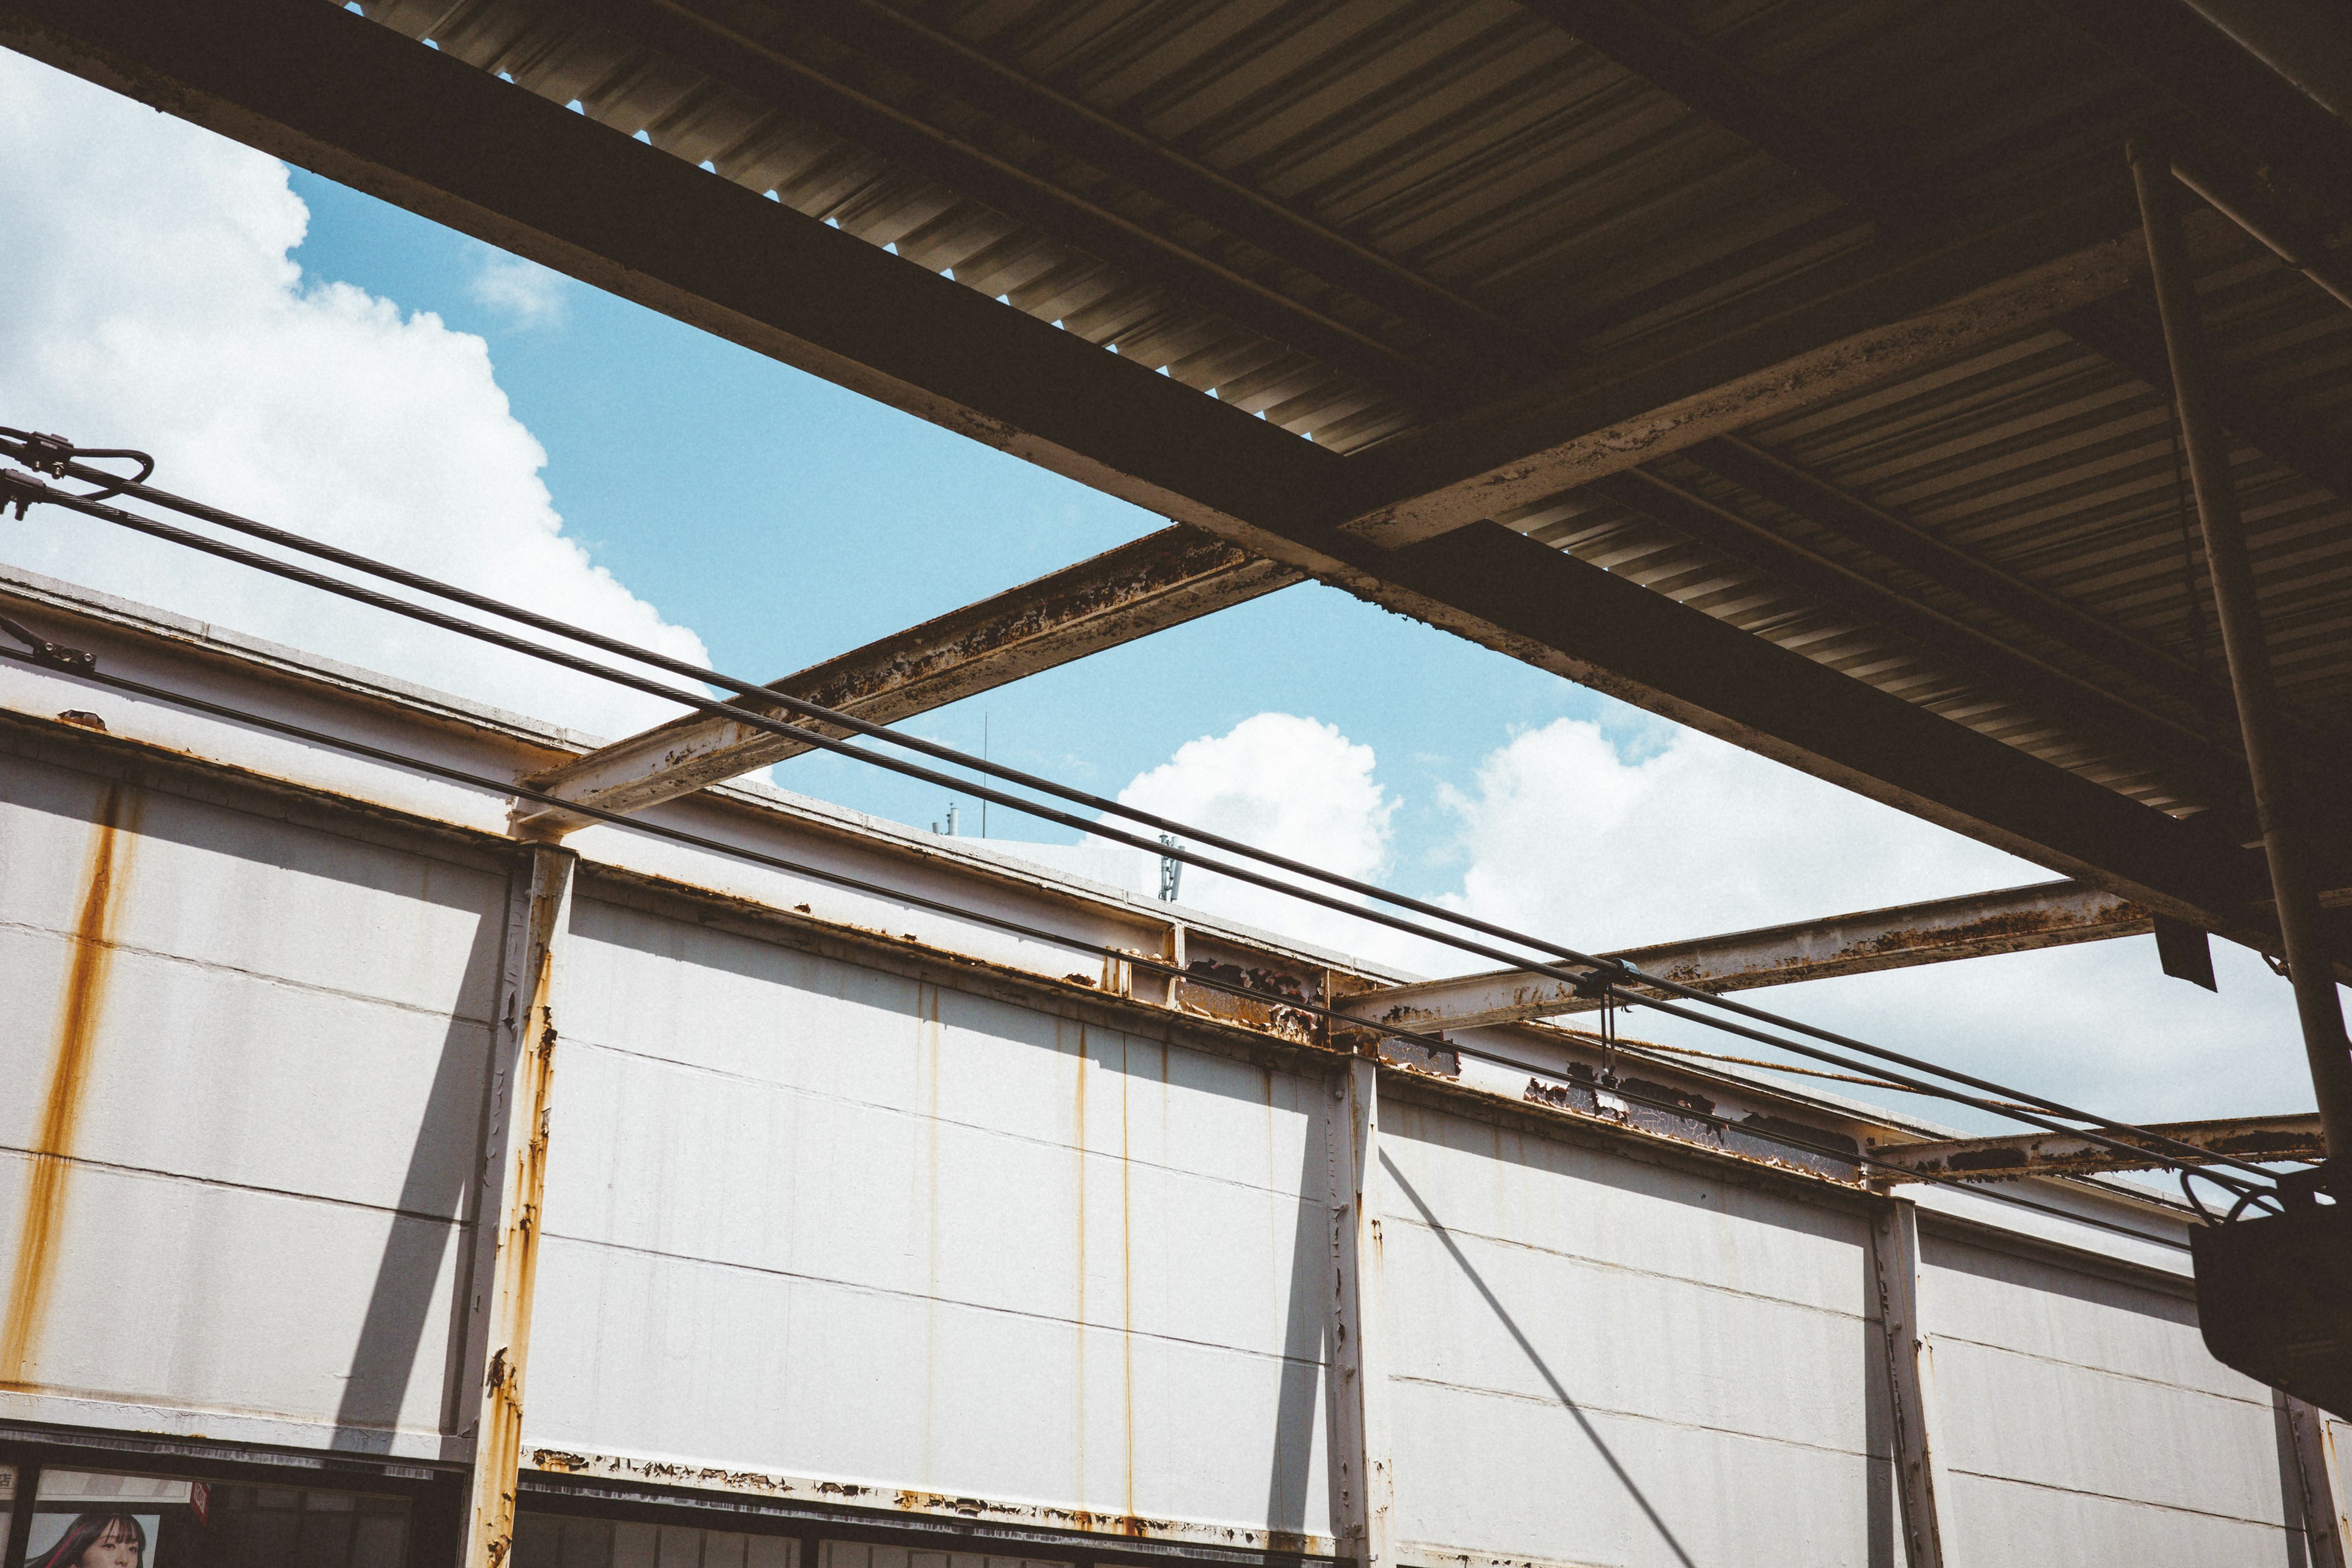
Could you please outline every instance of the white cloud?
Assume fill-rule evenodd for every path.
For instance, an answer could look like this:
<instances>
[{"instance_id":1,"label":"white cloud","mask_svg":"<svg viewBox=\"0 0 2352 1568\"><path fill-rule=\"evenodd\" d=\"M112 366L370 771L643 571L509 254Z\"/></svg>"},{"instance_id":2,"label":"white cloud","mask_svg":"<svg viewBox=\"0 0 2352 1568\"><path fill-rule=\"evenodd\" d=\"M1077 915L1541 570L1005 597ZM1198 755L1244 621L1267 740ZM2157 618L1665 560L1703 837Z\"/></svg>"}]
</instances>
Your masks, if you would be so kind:
<instances>
[{"instance_id":1,"label":"white cloud","mask_svg":"<svg viewBox=\"0 0 2352 1568\"><path fill-rule=\"evenodd\" d=\"M2050 879L2053 873L1722 742L1643 720L1624 731L1565 719L1514 736L1483 759L1469 787L1440 792L1458 827L1459 884L1440 900L1493 921L1595 952ZM2161 974L2148 937L1830 980L1744 994L1745 1001L1868 1041L2118 1116L2152 1120L2291 1111L2311 1104L2289 990L2252 954L2217 942L2218 997ZM1268 712L1220 738L1192 742L1123 792L1120 799L1368 880L1387 868L1397 802L1380 784L1372 751L1313 721ZM1359 922L1223 879L1187 872L1184 902L1259 926L1432 973L1489 967L1484 961L1374 932ZM1739 1056L1762 1055L1753 1044L1637 1010L1627 1033ZM1912 1105L1914 1112L1963 1125L1992 1124L1964 1109ZM1874 1090L1832 1084L1836 1091L1885 1101Z\"/></svg>"},{"instance_id":2,"label":"white cloud","mask_svg":"<svg viewBox=\"0 0 2352 1568\"><path fill-rule=\"evenodd\" d=\"M562 324L566 312L569 280L554 271L521 258L485 247L479 263L467 288L474 301L504 316L510 325L525 329L550 328Z\"/></svg>"},{"instance_id":3,"label":"white cloud","mask_svg":"<svg viewBox=\"0 0 2352 1568\"><path fill-rule=\"evenodd\" d=\"M0 423L60 433L84 445L142 447L156 455L158 485L688 658L703 658L700 640L637 599L567 537L539 476L545 453L509 410L482 341L342 284L307 288L289 251L301 241L309 216L276 161L15 55L0 52L0 208L10 215L0 258ZM64 513L45 507L0 531L0 556L27 567L482 700L611 735L676 710L666 704Z\"/></svg>"},{"instance_id":4,"label":"white cloud","mask_svg":"<svg viewBox=\"0 0 2352 1568\"><path fill-rule=\"evenodd\" d=\"M1373 777L1373 749L1348 742L1333 725L1287 714L1265 712L1244 721L1225 735L1186 742L1168 763L1139 776L1117 796L1120 802L1358 879L1375 880L1387 865L1395 804ZM1186 867L1180 889L1182 903L1306 941L1361 949L1367 946L1363 923L1197 867Z\"/></svg>"},{"instance_id":5,"label":"white cloud","mask_svg":"<svg viewBox=\"0 0 2352 1568\"><path fill-rule=\"evenodd\" d=\"M1589 949L1610 949L2051 879L2048 871L1696 731L1656 726L1665 743L1636 762L1595 723L1565 719L1518 734L1482 761L1471 791L1445 789L1441 797L1460 822L1460 847L1467 861L1457 901L1488 920L1557 934Z\"/></svg>"}]
</instances>

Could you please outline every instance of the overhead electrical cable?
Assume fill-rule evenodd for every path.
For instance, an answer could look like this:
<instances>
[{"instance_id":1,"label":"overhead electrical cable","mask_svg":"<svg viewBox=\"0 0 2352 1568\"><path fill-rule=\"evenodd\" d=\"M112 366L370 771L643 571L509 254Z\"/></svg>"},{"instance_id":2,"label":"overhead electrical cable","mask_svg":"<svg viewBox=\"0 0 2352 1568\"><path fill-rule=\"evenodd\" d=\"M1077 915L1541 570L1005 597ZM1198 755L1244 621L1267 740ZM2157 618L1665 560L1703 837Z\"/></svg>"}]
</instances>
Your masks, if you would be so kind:
<instances>
[{"instance_id":1,"label":"overhead electrical cable","mask_svg":"<svg viewBox=\"0 0 2352 1568\"><path fill-rule=\"evenodd\" d=\"M976 909L604 808L579 805L583 814L618 828L988 927L1038 942L1130 965L1203 988L1307 1014L1344 1027L1366 1029L1421 1046L1433 1053L1451 1052L1532 1074L1546 1070L1520 1059L1386 1022L1359 1018L1303 999L1274 994L1249 985ZM420 757L89 668L68 671L78 679L468 786L502 798L516 796L557 805L561 797ZM1767 1143L1971 1193L2000 1202L2165 1246L2179 1244L2094 1216L2080 1215L1945 1173L1902 1165L1859 1148L1843 1148L1798 1137L1782 1126L1740 1125L1738 1130ZM1727 1127L1734 1123L1620 1083L1608 1091L1633 1104ZM2265 1191L2200 1165L2198 1173L2242 1196ZM1977 1106L1988 1103L1928 1085L1918 1092ZM37 655L0 647L0 658L32 665L45 664ZM1643 1042L1619 1047L1638 1052L1675 1049Z\"/></svg>"},{"instance_id":2,"label":"overhead electrical cable","mask_svg":"<svg viewBox=\"0 0 2352 1568\"><path fill-rule=\"evenodd\" d=\"M44 471L97 483L225 528L632 660L740 693L740 700L715 699L519 637L18 475L1 474L0 504L47 502L516 652L929 783L956 789L1093 836L1192 863L1271 890L1609 997L1851 1069L1866 1064L1659 1000L1657 991L2038 1107L2042 1112L2089 1123L2091 1129L2064 1126L2026 1110L2003 1112L2032 1125L2137 1153L2165 1151L2205 1163L2211 1153L2132 1125L1645 973L1622 961L1579 952L1149 813L583 628L56 456L58 443L37 453ZM1189 846L1157 842L902 760L746 705L766 703L1047 795L1204 843L1236 855L1586 966L1580 973L1200 855ZM0 428L0 455L27 461L26 442ZM550 796L548 804L584 816L594 816L574 802ZM2222 1162L2267 1178L2261 1166L2230 1158Z\"/></svg>"}]
</instances>

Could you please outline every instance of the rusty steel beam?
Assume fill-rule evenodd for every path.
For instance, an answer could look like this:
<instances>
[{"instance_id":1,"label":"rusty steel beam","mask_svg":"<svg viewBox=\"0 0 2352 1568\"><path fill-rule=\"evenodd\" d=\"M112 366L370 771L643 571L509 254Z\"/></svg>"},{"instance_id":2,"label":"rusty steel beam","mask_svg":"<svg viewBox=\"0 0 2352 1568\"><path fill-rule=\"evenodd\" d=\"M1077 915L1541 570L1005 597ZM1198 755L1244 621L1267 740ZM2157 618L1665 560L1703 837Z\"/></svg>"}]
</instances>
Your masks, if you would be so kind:
<instances>
[{"instance_id":1,"label":"rusty steel beam","mask_svg":"<svg viewBox=\"0 0 2352 1568\"><path fill-rule=\"evenodd\" d=\"M1180 524L771 683L780 691L877 723L893 722L1269 593L1300 580L1300 574L1189 527ZM523 781L528 786L609 812L635 812L806 752L814 744L709 714L692 714L613 743ZM567 831L593 820L547 806L518 807L516 821L541 830Z\"/></svg>"},{"instance_id":2,"label":"rusty steel beam","mask_svg":"<svg viewBox=\"0 0 2352 1568\"><path fill-rule=\"evenodd\" d=\"M561 960L570 923L577 857L561 847L530 845L510 887L500 985L500 1015L475 1205L475 1279L467 1326L467 1365L476 1395L467 1426L474 1432L462 1568L501 1568L510 1554L547 1161L551 1084L557 1039L556 996Z\"/></svg>"},{"instance_id":3,"label":"rusty steel beam","mask_svg":"<svg viewBox=\"0 0 2352 1568\"><path fill-rule=\"evenodd\" d=\"M2352 1040L2347 1040L2328 932L2323 920L2310 848L2312 803L2298 796L2294 763L2281 743L2269 648L2233 476L2210 400L2210 354L2182 231L2170 162L2158 145L2135 140L2129 152L2141 205L2176 405L2233 692L2282 939L2320 1109L2335 1154L2352 1157Z\"/></svg>"},{"instance_id":4,"label":"rusty steel beam","mask_svg":"<svg viewBox=\"0 0 2352 1568\"><path fill-rule=\"evenodd\" d=\"M1347 459L341 9L310 0L0 0L0 42L845 386L1305 571L1368 599L2241 942L2273 946L2259 874L2236 845L1488 521L1420 544L1385 552L1334 525L1351 512L1339 481L1366 454ZM2100 199L2044 184L2028 213L1980 213L1964 234L1943 223L1819 268L1807 288L1768 289L1696 318L1696 348L1663 342L1564 401L1539 392L1537 455L1625 439L1622 467L1785 395L1800 400L2121 288L2145 256Z\"/></svg>"},{"instance_id":5,"label":"rusty steel beam","mask_svg":"<svg viewBox=\"0 0 2352 1568\"><path fill-rule=\"evenodd\" d=\"M1349 457L1345 468L1347 533L1394 549L1524 507L1642 462L2048 322L2063 312L2122 292L2147 265L2127 204L2110 178L2071 192L2053 180L2050 205L2017 212L1968 214L1859 248L1807 274L1583 364L1510 399L1448 416ZM2220 246L2233 230L2210 213L2195 232L2201 250Z\"/></svg>"},{"instance_id":6,"label":"rusty steel beam","mask_svg":"<svg viewBox=\"0 0 2352 1568\"><path fill-rule=\"evenodd\" d=\"M1557 369L1558 355L1494 312L1393 258L1000 60L983 50L879 0L799 0L778 22L810 27L921 84L925 92L944 92L1144 194L1414 322L1423 330L1517 372ZM711 0L659 0L664 8L710 24Z\"/></svg>"},{"instance_id":7,"label":"rusty steel beam","mask_svg":"<svg viewBox=\"0 0 2352 1568\"><path fill-rule=\"evenodd\" d=\"M1947 1541L1954 1538L1952 1484L1948 1477L1940 1438L1932 1355L1927 1330L1920 1318L1921 1255L1916 1203L1904 1198L1888 1198L1872 1217L1872 1269L1881 1346L1885 1361L1890 1435L1905 1540L1906 1568L1947 1568Z\"/></svg>"},{"instance_id":8,"label":"rusty steel beam","mask_svg":"<svg viewBox=\"0 0 2352 1568\"><path fill-rule=\"evenodd\" d=\"M960 136L824 74L768 36L775 27L740 30L750 19L739 6L726 23L662 0L568 0L573 9L709 78L879 154L900 166L1147 279L1161 281L1243 327L1268 335L1393 394L1433 406L1457 403L1486 378L1435 339L1442 360L1415 353L1160 229L1086 198L983 143Z\"/></svg>"},{"instance_id":9,"label":"rusty steel beam","mask_svg":"<svg viewBox=\"0 0 2352 1568\"><path fill-rule=\"evenodd\" d=\"M1682 942L1655 944L1607 954L1655 976L1709 992L1728 992L2140 934L2152 929L2149 912L2113 894L2067 880ZM1467 1028L1595 1010L1600 1005L1561 981L1520 971L1500 971L1362 993L1339 1005L1351 1016L1414 1029Z\"/></svg>"},{"instance_id":10,"label":"rusty steel beam","mask_svg":"<svg viewBox=\"0 0 2352 1568\"><path fill-rule=\"evenodd\" d=\"M2025 1176L2170 1168L2188 1160L2157 1153L2134 1154L2086 1138L2052 1133L1881 1145L1873 1150L1874 1160L1889 1168L1874 1173L1892 1182L1948 1178L2004 1180ZM2200 1150L2210 1157L2262 1161L2318 1162L2326 1154L2318 1115L2313 1114L2230 1119L2147 1126L2147 1132Z\"/></svg>"},{"instance_id":11,"label":"rusty steel beam","mask_svg":"<svg viewBox=\"0 0 2352 1568\"><path fill-rule=\"evenodd\" d=\"M1327 1388L1332 1528L1338 1552L1356 1568L1395 1568L1393 1456L1391 1447L1391 1348L1383 1325L1382 1156L1380 1147L1379 1064L1364 1056L1341 1058L1325 1114L1332 1289L1327 1317L1332 1355Z\"/></svg>"}]
</instances>

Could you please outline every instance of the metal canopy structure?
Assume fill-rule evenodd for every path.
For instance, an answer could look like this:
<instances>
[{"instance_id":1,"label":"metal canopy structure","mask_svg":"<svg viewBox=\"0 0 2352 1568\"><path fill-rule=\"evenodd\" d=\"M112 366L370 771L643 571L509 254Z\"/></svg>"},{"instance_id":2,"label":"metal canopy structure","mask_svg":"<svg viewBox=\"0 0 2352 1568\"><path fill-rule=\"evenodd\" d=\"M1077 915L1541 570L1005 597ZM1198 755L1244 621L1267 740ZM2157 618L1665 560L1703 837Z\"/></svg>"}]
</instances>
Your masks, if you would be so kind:
<instances>
[{"instance_id":1,"label":"metal canopy structure","mask_svg":"<svg viewBox=\"0 0 2352 1568\"><path fill-rule=\"evenodd\" d=\"M726 5L696 0L89 3L20 0L0 10L8 44L1170 516L1246 555L1168 536L970 612L1038 636L954 628L880 710L894 717L1308 574L2050 866L2157 912L2280 952L2180 458L2125 141L2157 125L2198 191L2188 236L2218 363L2210 403L2230 437L2294 772L2333 825L2345 741L2351 334L2338 240L2352 203L2352 125L2182 3L1654 8L1601 2L1413 6ZM642 802L771 760L768 748L691 752L674 782L642 779L648 736L608 756ZM2325 832L2314 855L2325 904L2352 894L2352 863ZM584 767L580 789L614 789L612 768Z\"/></svg>"},{"instance_id":2,"label":"metal canopy structure","mask_svg":"<svg viewBox=\"0 0 2352 1568\"><path fill-rule=\"evenodd\" d=\"M2332 981L2352 977L2352 24L2310 0L0 0L1 43L1160 513L1171 529L777 681L769 712L717 706L520 777L512 823L531 870L510 901L510 994L485 1157L466 1562L502 1564L517 1519L526 1352L548 1145L554 977L573 892L568 830L677 800L806 749L788 726L884 724L1311 577L2049 867L2067 881L1606 955L1654 995L1747 987L2189 926L2285 958L2296 982L2321 1115L2168 1125L2152 1153L2091 1131L1853 1148L1874 1170L1872 1255L1909 1560L1940 1564L1948 1527L1919 1306L1917 1214L1888 1187L2352 1151L2352 1083ZM1475 1052L1410 1030L1514 1028L1594 1005L1578 977L1507 971L1418 986L1323 977L1317 1042L1341 1047L1328 1140L1335 1552L1370 1568L1396 1561L1380 1283L1382 1073L1459 1078ZM1589 1086L1502 1073L1514 1102L1634 1125L1671 1114L1725 1136L1714 1102L1617 1093L1608 1012ZM1104 995L1192 986L1181 922L1157 952L1102 949Z\"/></svg>"}]
</instances>

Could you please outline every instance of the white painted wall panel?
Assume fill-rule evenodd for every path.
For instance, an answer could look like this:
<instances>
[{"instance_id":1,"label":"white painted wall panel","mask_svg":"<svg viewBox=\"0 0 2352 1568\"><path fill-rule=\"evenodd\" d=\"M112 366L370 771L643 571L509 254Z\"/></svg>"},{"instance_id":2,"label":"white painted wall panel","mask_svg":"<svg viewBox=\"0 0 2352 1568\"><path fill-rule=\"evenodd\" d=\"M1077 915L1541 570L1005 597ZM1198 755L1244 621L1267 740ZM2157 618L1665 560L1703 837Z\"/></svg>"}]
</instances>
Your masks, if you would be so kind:
<instances>
[{"instance_id":1,"label":"white painted wall panel","mask_svg":"<svg viewBox=\"0 0 2352 1568\"><path fill-rule=\"evenodd\" d=\"M531 1443L1260 1528L1324 1530L1320 1418L1323 1105L1311 1087L1288 1076L583 898L566 963L530 1421Z\"/></svg>"},{"instance_id":2,"label":"white painted wall panel","mask_svg":"<svg viewBox=\"0 0 2352 1568\"><path fill-rule=\"evenodd\" d=\"M19 1004L0 1012L0 1072L21 1091L0 1098L0 1142L10 1149L0 1226L16 1291L0 1343L25 1347L11 1407L37 1417L152 1426L152 1415L110 1420L93 1399L173 1412L186 1427L319 1442L334 1427L352 1444L437 1453L457 1300L459 1226L478 1138L505 891L503 877L433 858L242 810L14 758L0 760L0 992ZM109 860L112 898L91 903L94 822L110 810L118 826ZM78 950L88 995L77 1010L63 1001ZM84 944L76 927L102 906L102 942ZM28 1176L41 1160L62 1175L37 1194Z\"/></svg>"},{"instance_id":3,"label":"white painted wall panel","mask_svg":"<svg viewBox=\"0 0 2352 1568\"><path fill-rule=\"evenodd\" d=\"M0 1395L0 1408L40 1421L159 1430L422 1455L436 1453L457 1292L458 1234L447 1226L373 1209L82 1163L71 1169L49 1264L52 1280L28 1388ZM31 1160L0 1152L0 1256L16 1256Z\"/></svg>"},{"instance_id":4,"label":"white painted wall panel","mask_svg":"<svg viewBox=\"0 0 2352 1568\"><path fill-rule=\"evenodd\" d=\"M1893 1550L1893 1505L1879 1394L1882 1363L1869 1311L1866 1232L1856 1215L1544 1140L1423 1107L1396 1104L1383 1111L1385 1273L1396 1408L1399 1536L1412 1541L1574 1563L1874 1563Z\"/></svg>"},{"instance_id":5,"label":"white painted wall panel","mask_svg":"<svg viewBox=\"0 0 2352 1568\"><path fill-rule=\"evenodd\" d=\"M2025 1551L2042 1531L2063 1523L2089 1530L2078 1561L2101 1563L2283 1561L2287 1506L2271 1391L2216 1363L2202 1346L2192 1302L2174 1291L2105 1277L1931 1233L1924 1237L1920 1315L1930 1334L1943 1461L1955 1480L1956 1521L1969 1562Z\"/></svg>"}]
</instances>

